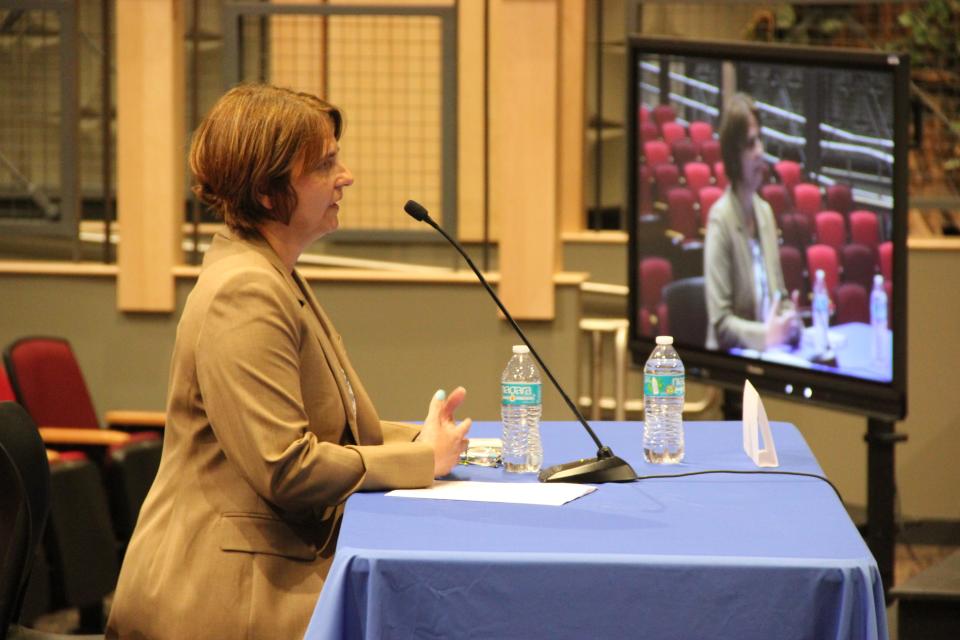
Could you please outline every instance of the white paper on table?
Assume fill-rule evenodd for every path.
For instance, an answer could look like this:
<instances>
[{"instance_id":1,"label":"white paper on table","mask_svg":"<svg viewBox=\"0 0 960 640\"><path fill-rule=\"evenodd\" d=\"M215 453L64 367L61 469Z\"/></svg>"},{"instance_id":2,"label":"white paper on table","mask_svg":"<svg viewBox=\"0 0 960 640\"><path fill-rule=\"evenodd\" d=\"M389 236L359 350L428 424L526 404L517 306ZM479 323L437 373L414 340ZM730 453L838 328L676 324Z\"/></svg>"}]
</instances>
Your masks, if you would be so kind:
<instances>
[{"instance_id":1,"label":"white paper on table","mask_svg":"<svg viewBox=\"0 0 960 640\"><path fill-rule=\"evenodd\" d=\"M775 467L779 466L774 442L765 409L757 391L747 379L745 383L742 405L743 409L743 446L746 453L758 467ZM760 438L761 434L763 447L761 448Z\"/></svg>"},{"instance_id":2,"label":"white paper on table","mask_svg":"<svg viewBox=\"0 0 960 640\"><path fill-rule=\"evenodd\" d=\"M597 490L595 486L567 483L514 483L463 481L436 481L433 486L425 489L395 490L386 493L385 496L413 498L492 502L559 506Z\"/></svg>"}]
</instances>

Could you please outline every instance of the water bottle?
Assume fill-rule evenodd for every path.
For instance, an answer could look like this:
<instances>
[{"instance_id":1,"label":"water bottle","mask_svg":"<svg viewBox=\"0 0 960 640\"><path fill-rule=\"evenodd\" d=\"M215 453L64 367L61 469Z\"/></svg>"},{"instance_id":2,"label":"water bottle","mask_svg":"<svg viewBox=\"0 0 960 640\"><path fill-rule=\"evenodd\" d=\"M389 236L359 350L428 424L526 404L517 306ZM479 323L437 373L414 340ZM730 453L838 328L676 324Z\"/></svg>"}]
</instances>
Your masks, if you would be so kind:
<instances>
[{"instance_id":1,"label":"water bottle","mask_svg":"<svg viewBox=\"0 0 960 640\"><path fill-rule=\"evenodd\" d=\"M886 363L886 353L888 318L888 303L882 275L876 274L874 278L870 301L870 318L872 330L872 351L874 362L880 366Z\"/></svg>"},{"instance_id":2,"label":"water bottle","mask_svg":"<svg viewBox=\"0 0 960 640\"><path fill-rule=\"evenodd\" d=\"M512 350L513 354L502 374L501 381L502 402L501 406L502 434L503 446L502 455L505 471L517 473L537 472L541 469L543 454L539 426L542 411L541 396L541 380L539 372L526 345L515 345Z\"/></svg>"},{"instance_id":3,"label":"water bottle","mask_svg":"<svg viewBox=\"0 0 960 640\"><path fill-rule=\"evenodd\" d=\"M813 292L812 308L814 352L819 355L827 352L829 345L828 335L829 315L829 298L825 281L825 272L821 269L816 269Z\"/></svg>"},{"instance_id":4,"label":"water bottle","mask_svg":"<svg viewBox=\"0 0 960 640\"><path fill-rule=\"evenodd\" d=\"M669 336L657 336L656 346L646 362L644 369L644 425L643 448L646 461L659 464L668 464L679 463L684 458L684 437L682 419L685 391L685 368L673 345L673 338Z\"/></svg>"}]
</instances>

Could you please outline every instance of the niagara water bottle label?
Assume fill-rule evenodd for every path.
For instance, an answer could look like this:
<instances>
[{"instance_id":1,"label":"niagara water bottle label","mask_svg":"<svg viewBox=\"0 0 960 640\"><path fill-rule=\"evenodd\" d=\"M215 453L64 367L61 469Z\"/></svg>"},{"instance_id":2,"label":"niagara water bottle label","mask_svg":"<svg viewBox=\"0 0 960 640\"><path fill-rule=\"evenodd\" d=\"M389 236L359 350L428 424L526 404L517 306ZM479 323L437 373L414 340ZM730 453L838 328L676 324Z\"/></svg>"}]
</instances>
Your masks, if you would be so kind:
<instances>
[{"instance_id":1,"label":"niagara water bottle label","mask_svg":"<svg viewBox=\"0 0 960 640\"><path fill-rule=\"evenodd\" d=\"M685 392L685 376L668 375L644 374L644 390L645 396L652 397L683 397Z\"/></svg>"},{"instance_id":2,"label":"niagara water bottle label","mask_svg":"<svg viewBox=\"0 0 960 640\"><path fill-rule=\"evenodd\" d=\"M541 404L541 384L537 383L504 383L501 385L502 391L502 405L537 405Z\"/></svg>"}]
</instances>

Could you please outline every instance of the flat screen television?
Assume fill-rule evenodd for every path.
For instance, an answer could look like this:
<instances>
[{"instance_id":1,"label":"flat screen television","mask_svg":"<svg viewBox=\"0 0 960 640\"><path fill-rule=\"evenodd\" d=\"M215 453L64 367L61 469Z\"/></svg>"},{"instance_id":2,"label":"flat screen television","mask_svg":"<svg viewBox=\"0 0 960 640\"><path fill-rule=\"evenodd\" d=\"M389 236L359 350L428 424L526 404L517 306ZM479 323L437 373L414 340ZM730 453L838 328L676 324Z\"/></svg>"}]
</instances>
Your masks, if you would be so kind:
<instances>
[{"instance_id":1,"label":"flat screen television","mask_svg":"<svg viewBox=\"0 0 960 640\"><path fill-rule=\"evenodd\" d=\"M627 139L630 347L634 364L643 365L658 335L672 335L690 377L738 391L746 378L762 392L882 419L900 420L906 414L906 236L909 67L905 56L862 50L633 37L628 46ZM720 133L727 111L733 121L739 100L740 121L759 125L755 135L731 125L723 146ZM729 172L723 156L741 164ZM745 152L763 160L743 160ZM741 116L756 112L755 121Z\"/></svg>"}]
</instances>

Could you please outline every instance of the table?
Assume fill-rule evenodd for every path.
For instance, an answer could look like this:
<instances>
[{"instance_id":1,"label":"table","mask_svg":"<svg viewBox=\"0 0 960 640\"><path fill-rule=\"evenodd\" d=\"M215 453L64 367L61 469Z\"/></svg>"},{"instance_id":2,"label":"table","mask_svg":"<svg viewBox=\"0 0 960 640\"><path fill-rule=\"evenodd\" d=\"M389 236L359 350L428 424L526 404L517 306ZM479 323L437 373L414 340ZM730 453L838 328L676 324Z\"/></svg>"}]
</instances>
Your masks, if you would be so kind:
<instances>
[{"instance_id":1,"label":"table","mask_svg":"<svg viewBox=\"0 0 960 640\"><path fill-rule=\"evenodd\" d=\"M348 500L334 562L305 638L660 638L887 638L883 588L875 561L828 483L805 477L722 474L601 485L596 492L560 507L385 498L382 493L356 494ZM686 423L687 457L681 465L657 466L642 461L641 422L595 423L598 436L642 475L717 469L756 469L743 452L738 422ZM545 465L592 454L592 442L577 423L543 423ZM823 474L797 428L785 423L772 424L781 469ZM456 478L493 481L534 481L533 476L509 476L500 469L460 466L454 472ZM497 436L498 423L476 423L471 436Z\"/></svg>"}]
</instances>

